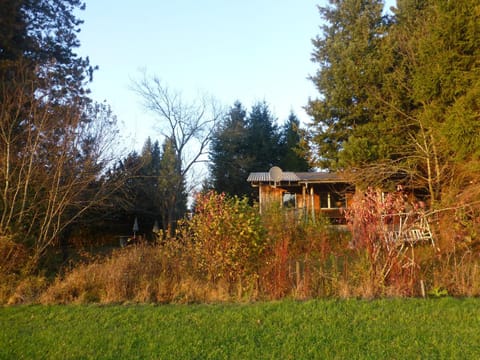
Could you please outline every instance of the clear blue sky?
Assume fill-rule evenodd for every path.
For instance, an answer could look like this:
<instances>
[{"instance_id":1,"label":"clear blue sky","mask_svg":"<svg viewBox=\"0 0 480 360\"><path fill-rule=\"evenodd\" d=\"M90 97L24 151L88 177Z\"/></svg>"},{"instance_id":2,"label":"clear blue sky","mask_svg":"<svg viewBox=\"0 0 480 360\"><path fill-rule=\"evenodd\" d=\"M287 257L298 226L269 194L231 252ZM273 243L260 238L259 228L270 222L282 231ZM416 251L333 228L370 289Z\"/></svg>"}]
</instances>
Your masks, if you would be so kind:
<instances>
[{"instance_id":1,"label":"clear blue sky","mask_svg":"<svg viewBox=\"0 0 480 360\"><path fill-rule=\"evenodd\" d=\"M132 79L140 77L140 68L158 76L171 88L180 91L186 99L193 98L200 92L212 95L228 108L239 99L249 111L254 102L266 100L280 124L287 118L291 109L303 121L309 121L302 107L308 103L308 98L317 96L314 85L306 78L315 72L317 66L310 61L312 49L311 39L320 33L321 20L316 5L325 5L326 0L246 0L240 1L218 0L138 0L134 1L87 0L87 9L78 14L85 22L79 35L81 43L80 54L89 56L92 64L99 66L91 86L93 98L98 101L107 100L123 126L123 133L129 148L139 149L148 135L161 141L160 136L153 126L154 120L142 107L140 99L129 88Z\"/></svg>"}]
</instances>

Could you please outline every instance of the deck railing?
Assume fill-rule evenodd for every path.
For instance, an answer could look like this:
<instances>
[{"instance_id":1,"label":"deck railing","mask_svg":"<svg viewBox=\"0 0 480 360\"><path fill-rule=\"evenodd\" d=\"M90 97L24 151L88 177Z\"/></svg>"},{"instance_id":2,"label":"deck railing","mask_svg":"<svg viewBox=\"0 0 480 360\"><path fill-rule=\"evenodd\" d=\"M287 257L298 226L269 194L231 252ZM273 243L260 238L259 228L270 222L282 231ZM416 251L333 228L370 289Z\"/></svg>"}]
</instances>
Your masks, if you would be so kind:
<instances>
[{"instance_id":1,"label":"deck railing","mask_svg":"<svg viewBox=\"0 0 480 360\"><path fill-rule=\"evenodd\" d=\"M407 213L402 213L390 214L382 216L382 221L383 235L386 242L396 244L400 244L407 243L412 245L421 242L429 242L434 246L434 238L427 218L424 213L412 212Z\"/></svg>"}]
</instances>

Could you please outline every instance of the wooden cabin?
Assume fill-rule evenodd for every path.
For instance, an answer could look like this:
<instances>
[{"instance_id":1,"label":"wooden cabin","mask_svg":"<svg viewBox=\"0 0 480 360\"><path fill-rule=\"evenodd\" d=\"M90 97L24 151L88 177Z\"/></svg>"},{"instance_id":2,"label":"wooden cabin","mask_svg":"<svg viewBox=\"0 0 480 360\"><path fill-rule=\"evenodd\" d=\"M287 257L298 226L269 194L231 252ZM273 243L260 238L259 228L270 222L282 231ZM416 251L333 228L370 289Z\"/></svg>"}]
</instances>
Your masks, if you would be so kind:
<instances>
[{"instance_id":1,"label":"wooden cabin","mask_svg":"<svg viewBox=\"0 0 480 360\"><path fill-rule=\"evenodd\" d=\"M258 198L260 211L273 202L279 203L282 207L294 210L306 216L310 216L314 219L321 214L329 218L333 224L341 224L345 223L345 219L341 210L348 207L354 193L354 186L345 179L339 173L319 172L294 172L282 171L278 168L273 167L269 172L254 172L250 174L247 180L252 186L258 188Z\"/></svg>"}]
</instances>

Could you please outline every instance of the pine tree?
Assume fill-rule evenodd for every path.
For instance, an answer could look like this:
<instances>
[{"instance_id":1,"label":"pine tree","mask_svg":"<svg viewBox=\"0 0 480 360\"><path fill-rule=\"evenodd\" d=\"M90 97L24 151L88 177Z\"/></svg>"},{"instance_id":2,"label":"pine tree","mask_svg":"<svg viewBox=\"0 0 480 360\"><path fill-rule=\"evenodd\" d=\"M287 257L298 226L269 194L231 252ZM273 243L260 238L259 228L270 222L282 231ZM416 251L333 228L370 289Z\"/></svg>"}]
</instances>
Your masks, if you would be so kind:
<instances>
[{"instance_id":1,"label":"pine tree","mask_svg":"<svg viewBox=\"0 0 480 360\"><path fill-rule=\"evenodd\" d=\"M76 16L76 11L85 9L85 4L80 0L35 0L31 1L18 0L14 1L2 1L0 17L0 72L5 71L11 77L24 77L26 73L32 74L44 81L37 82L37 86L49 91L53 96L50 101L56 99L63 102L67 99L81 99L85 102L87 93L86 84L91 79L94 69L90 64L88 58L79 57L73 50L80 46L77 34L82 23Z\"/></svg>"},{"instance_id":2,"label":"pine tree","mask_svg":"<svg viewBox=\"0 0 480 360\"><path fill-rule=\"evenodd\" d=\"M276 124L276 120L272 114L266 102L261 102L252 106L251 111L247 119L246 128L246 142L245 146L246 158L250 159L248 172L255 171L267 171L273 166L278 165L280 158L279 138L278 129Z\"/></svg>"},{"instance_id":3,"label":"pine tree","mask_svg":"<svg viewBox=\"0 0 480 360\"><path fill-rule=\"evenodd\" d=\"M160 206L160 212L162 219L162 224L165 230L172 236L177 220L181 219L185 214L187 209L187 199L185 179L181 171L181 161L178 157L174 145L174 139L166 138L162 146L162 153L160 161L160 172L157 181L157 193L156 200Z\"/></svg>"},{"instance_id":4,"label":"pine tree","mask_svg":"<svg viewBox=\"0 0 480 360\"><path fill-rule=\"evenodd\" d=\"M300 134L300 121L292 111L289 116L287 122L282 126L280 134L280 156L279 165L283 170L290 171L296 171L300 172L309 170L310 168L308 161L303 151L302 146L303 139Z\"/></svg>"},{"instance_id":5,"label":"pine tree","mask_svg":"<svg viewBox=\"0 0 480 360\"><path fill-rule=\"evenodd\" d=\"M399 117L405 122L416 125L410 128L410 138L413 145L416 161L410 162L410 166L415 172L417 183L424 184L433 202L441 199L447 188L454 188L460 192L478 179L480 152L480 142L477 135L480 130L480 104L478 100L480 92L480 74L478 70L480 33L480 25L478 18L480 7L476 1L469 0L451 1L425 1L418 4L411 1L400 1L397 14L398 22L393 34L404 62L397 72L407 80L401 85L408 90L408 99L414 106L403 110Z\"/></svg>"},{"instance_id":6,"label":"pine tree","mask_svg":"<svg viewBox=\"0 0 480 360\"><path fill-rule=\"evenodd\" d=\"M378 1L343 0L330 2L333 6L321 9L321 14L327 22L322 36L314 41L314 60L321 67L313 79L322 97L309 103L309 112L315 117L311 134L320 164L330 168L354 169L359 181L376 183L388 180L405 182L417 189L423 189L433 204L441 200L443 194L475 184L479 168L480 146L477 135L480 130L478 116L480 107L478 101L480 84L478 68L480 34L478 16L480 9L476 1L470 0L453 1L413 0L400 0L392 18L383 18L381 14L382 3Z\"/></svg>"},{"instance_id":7,"label":"pine tree","mask_svg":"<svg viewBox=\"0 0 480 360\"><path fill-rule=\"evenodd\" d=\"M367 124L374 117L379 115L376 100L369 96L369 90L382 82L382 68L379 44L387 32L386 21L382 14L383 0L330 0L330 6L319 7L321 16L325 22L322 35L313 40L314 50L312 60L321 66L312 79L320 94L319 99L311 100L307 109L313 120L311 136L317 150L316 161L320 167L334 169L345 166L338 161L347 141L351 138L359 125ZM370 160L383 157L381 150L369 148ZM356 144L370 146L371 140L367 137L375 134L363 134L362 143Z\"/></svg>"},{"instance_id":8,"label":"pine tree","mask_svg":"<svg viewBox=\"0 0 480 360\"><path fill-rule=\"evenodd\" d=\"M209 168L210 172L211 186L218 192L224 192L233 195L242 196L251 194L251 188L246 181L249 173L251 158L247 156L247 144L246 111L238 100L230 110L227 115L219 125L213 135L210 150L209 159L210 163Z\"/></svg>"}]
</instances>

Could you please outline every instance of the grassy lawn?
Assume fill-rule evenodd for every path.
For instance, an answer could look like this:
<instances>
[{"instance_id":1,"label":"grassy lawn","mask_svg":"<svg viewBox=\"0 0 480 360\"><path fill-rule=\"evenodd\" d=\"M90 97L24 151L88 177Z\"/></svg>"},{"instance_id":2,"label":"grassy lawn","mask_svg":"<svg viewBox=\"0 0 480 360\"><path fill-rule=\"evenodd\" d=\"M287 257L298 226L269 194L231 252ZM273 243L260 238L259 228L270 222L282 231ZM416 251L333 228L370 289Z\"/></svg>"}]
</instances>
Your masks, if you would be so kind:
<instances>
[{"instance_id":1,"label":"grassy lawn","mask_svg":"<svg viewBox=\"0 0 480 360\"><path fill-rule=\"evenodd\" d=\"M444 299L435 300L405 299L365 301L353 300L344 301L326 300L299 302L288 301L242 305L158 305L98 306L25 306L0 308L0 359L7 359L316 359L357 359L361 358L392 359L430 358L435 359L480 359L480 299Z\"/></svg>"}]
</instances>

